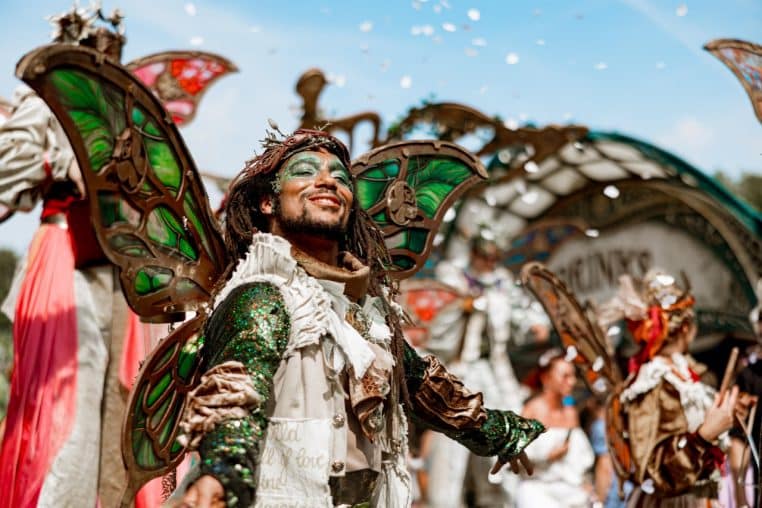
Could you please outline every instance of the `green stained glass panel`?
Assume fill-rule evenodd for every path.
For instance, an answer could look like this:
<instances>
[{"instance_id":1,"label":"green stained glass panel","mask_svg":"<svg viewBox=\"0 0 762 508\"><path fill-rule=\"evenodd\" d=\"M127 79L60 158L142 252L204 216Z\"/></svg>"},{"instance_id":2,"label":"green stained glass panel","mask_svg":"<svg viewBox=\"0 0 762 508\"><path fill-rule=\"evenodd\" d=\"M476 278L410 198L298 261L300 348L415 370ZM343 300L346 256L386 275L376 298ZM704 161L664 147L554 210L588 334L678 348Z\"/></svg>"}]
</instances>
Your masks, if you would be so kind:
<instances>
[{"instance_id":1,"label":"green stained glass panel","mask_svg":"<svg viewBox=\"0 0 762 508\"><path fill-rule=\"evenodd\" d=\"M174 250L189 260L194 261L198 260L198 252L194 246L190 243L190 237L186 231L181 227L180 222L171 210L164 206L159 206L150 212L148 218L146 231L149 238L163 248Z\"/></svg>"},{"instance_id":2,"label":"green stained glass panel","mask_svg":"<svg viewBox=\"0 0 762 508\"><path fill-rule=\"evenodd\" d=\"M181 184L182 174L181 170L173 150L167 142L144 138L144 145L146 149L146 154L156 176L162 183L173 197L176 197Z\"/></svg>"},{"instance_id":3,"label":"green stained glass panel","mask_svg":"<svg viewBox=\"0 0 762 508\"><path fill-rule=\"evenodd\" d=\"M419 157L409 160L407 179L408 184L414 189L418 208L426 217L433 219L450 192L473 175L470 167L453 158L445 157Z\"/></svg>"},{"instance_id":4,"label":"green stained glass panel","mask_svg":"<svg viewBox=\"0 0 762 508\"><path fill-rule=\"evenodd\" d=\"M135 280L135 290L141 296L158 291L167 287L173 276L173 272L165 268L152 266L142 268L136 273Z\"/></svg>"},{"instance_id":5,"label":"green stained glass panel","mask_svg":"<svg viewBox=\"0 0 762 508\"><path fill-rule=\"evenodd\" d=\"M186 193L184 197L183 208L187 218L190 223L197 232L201 241L202 246L211 260L216 264L217 263L217 259L213 250L210 245L206 231L199 217L198 211L199 207L193 200L193 197L191 193Z\"/></svg>"},{"instance_id":6,"label":"green stained glass panel","mask_svg":"<svg viewBox=\"0 0 762 508\"><path fill-rule=\"evenodd\" d=\"M357 177L356 196L361 207L366 210L385 198L386 189L391 181L399 174L400 162L395 159L391 159L382 162L365 171Z\"/></svg>"},{"instance_id":7,"label":"green stained glass panel","mask_svg":"<svg viewBox=\"0 0 762 508\"><path fill-rule=\"evenodd\" d=\"M157 383L148 394L147 405L148 407L153 406L156 402L164 393L170 384L172 380L171 372L167 372L167 373L163 375Z\"/></svg>"},{"instance_id":8,"label":"green stained glass panel","mask_svg":"<svg viewBox=\"0 0 762 508\"><path fill-rule=\"evenodd\" d=\"M50 82L56 92L58 98L79 132L85 145L92 170L98 172L112 157L115 138L126 128L123 93L113 86L97 81L84 72L78 70L62 68L52 71L49 75Z\"/></svg>"}]
</instances>

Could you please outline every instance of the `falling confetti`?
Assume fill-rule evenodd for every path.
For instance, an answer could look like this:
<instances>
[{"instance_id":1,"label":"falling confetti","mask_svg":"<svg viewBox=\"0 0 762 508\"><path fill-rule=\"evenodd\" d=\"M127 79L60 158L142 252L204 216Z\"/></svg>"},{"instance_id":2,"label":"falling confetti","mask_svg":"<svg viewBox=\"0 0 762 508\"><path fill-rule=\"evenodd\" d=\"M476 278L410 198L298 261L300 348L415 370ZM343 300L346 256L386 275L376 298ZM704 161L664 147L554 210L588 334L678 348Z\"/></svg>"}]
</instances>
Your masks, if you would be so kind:
<instances>
[{"instance_id":1,"label":"falling confetti","mask_svg":"<svg viewBox=\"0 0 762 508\"><path fill-rule=\"evenodd\" d=\"M468 10L467 15L469 19L473 21L477 21L480 19L481 15L479 10L474 8L472 8Z\"/></svg>"},{"instance_id":2,"label":"falling confetti","mask_svg":"<svg viewBox=\"0 0 762 508\"><path fill-rule=\"evenodd\" d=\"M185 12L190 16L195 16L197 12L196 6L192 3L189 2L184 5Z\"/></svg>"},{"instance_id":3,"label":"falling confetti","mask_svg":"<svg viewBox=\"0 0 762 508\"><path fill-rule=\"evenodd\" d=\"M421 30L422 34L426 36L432 36L434 33L434 27L431 25L422 25Z\"/></svg>"},{"instance_id":4,"label":"falling confetti","mask_svg":"<svg viewBox=\"0 0 762 508\"><path fill-rule=\"evenodd\" d=\"M474 46L481 47L486 47L487 43L486 39L479 37L478 38L474 38L472 41L472 45Z\"/></svg>"},{"instance_id":5,"label":"falling confetti","mask_svg":"<svg viewBox=\"0 0 762 508\"><path fill-rule=\"evenodd\" d=\"M446 22L442 24L443 31L444 30L448 32L455 32L457 29L456 25L452 23Z\"/></svg>"},{"instance_id":6,"label":"falling confetti","mask_svg":"<svg viewBox=\"0 0 762 508\"><path fill-rule=\"evenodd\" d=\"M599 237L600 233L598 229L592 228L590 228L585 231L586 236L591 238L595 238Z\"/></svg>"},{"instance_id":7,"label":"falling confetti","mask_svg":"<svg viewBox=\"0 0 762 508\"><path fill-rule=\"evenodd\" d=\"M572 119L573 117L572 113L568 112L565 112L563 115L564 120L568 121Z\"/></svg>"},{"instance_id":8,"label":"falling confetti","mask_svg":"<svg viewBox=\"0 0 762 508\"><path fill-rule=\"evenodd\" d=\"M606 63L604 62L599 62L593 67L597 70L606 70L608 67Z\"/></svg>"},{"instance_id":9,"label":"falling confetti","mask_svg":"<svg viewBox=\"0 0 762 508\"><path fill-rule=\"evenodd\" d=\"M546 43L544 39L537 39L536 41L536 45L541 46L545 46Z\"/></svg>"},{"instance_id":10,"label":"falling confetti","mask_svg":"<svg viewBox=\"0 0 762 508\"><path fill-rule=\"evenodd\" d=\"M650 479L647 479L642 483L640 487L643 492L649 495L654 493L655 492L655 488L653 480L649 478Z\"/></svg>"},{"instance_id":11,"label":"falling confetti","mask_svg":"<svg viewBox=\"0 0 762 508\"><path fill-rule=\"evenodd\" d=\"M195 46L199 46L203 44L204 42L204 38L200 36L194 36L189 41L191 45Z\"/></svg>"},{"instance_id":12,"label":"falling confetti","mask_svg":"<svg viewBox=\"0 0 762 508\"><path fill-rule=\"evenodd\" d=\"M261 31L261 27L256 25L250 27L250 32L253 33L258 33Z\"/></svg>"},{"instance_id":13,"label":"falling confetti","mask_svg":"<svg viewBox=\"0 0 762 508\"><path fill-rule=\"evenodd\" d=\"M665 69L666 68L666 64L665 63L660 61L656 63L656 69L661 70Z\"/></svg>"},{"instance_id":14,"label":"falling confetti","mask_svg":"<svg viewBox=\"0 0 762 508\"><path fill-rule=\"evenodd\" d=\"M373 23L370 21L365 21L359 25L360 32L361 31L365 33L371 32L373 28Z\"/></svg>"},{"instance_id":15,"label":"falling confetti","mask_svg":"<svg viewBox=\"0 0 762 508\"><path fill-rule=\"evenodd\" d=\"M539 167L536 162L529 160L524 166L524 168L527 173L534 173L538 172L540 168Z\"/></svg>"},{"instance_id":16,"label":"falling confetti","mask_svg":"<svg viewBox=\"0 0 762 508\"><path fill-rule=\"evenodd\" d=\"M610 337L615 337L619 335L621 331L621 327L615 325L613 326L612 326L608 329L607 334Z\"/></svg>"},{"instance_id":17,"label":"falling confetti","mask_svg":"<svg viewBox=\"0 0 762 508\"><path fill-rule=\"evenodd\" d=\"M412 78L408 75L404 75L400 80L400 84L401 88L406 89L407 89L411 88L412 84Z\"/></svg>"},{"instance_id":18,"label":"falling confetti","mask_svg":"<svg viewBox=\"0 0 762 508\"><path fill-rule=\"evenodd\" d=\"M434 5L433 7L433 11L437 14L441 13L442 7L441 5Z\"/></svg>"},{"instance_id":19,"label":"falling confetti","mask_svg":"<svg viewBox=\"0 0 762 508\"><path fill-rule=\"evenodd\" d=\"M615 186L613 185L609 185L604 188L603 193L606 196L612 199L615 199L619 197L620 193L619 189Z\"/></svg>"},{"instance_id":20,"label":"falling confetti","mask_svg":"<svg viewBox=\"0 0 762 508\"><path fill-rule=\"evenodd\" d=\"M688 11L688 9L687 4L684 3L679 5L676 9L676 15L679 17L683 17L687 15Z\"/></svg>"},{"instance_id":21,"label":"falling confetti","mask_svg":"<svg viewBox=\"0 0 762 508\"><path fill-rule=\"evenodd\" d=\"M474 57L478 56L478 52L476 49L472 48L469 47L464 50L465 55L469 57Z\"/></svg>"},{"instance_id":22,"label":"falling confetti","mask_svg":"<svg viewBox=\"0 0 762 508\"><path fill-rule=\"evenodd\" d=\"M575 346L571 345L567 347L565 357L565 361L570 362L574 361L577 357L578 355L578 351Z\"/></svg>"},{"instance_id":23,"label":"falling confetti","mask_svg":"<svg viewBox=\"0 0 762 508\"><path fill-rule=\"evenodd\" d=\"M519 124L517 120L513 118L508 119L504 121L504 126L510 130L516 130L519 128Z\"/></svg>"},{"instance_id":24,"label":"falling confetti","mask_svg":"<svg viewBox=\"0 0 762 508\"><path fill-rule=\"evenodd\" d=\"M537 8L533 10L533 15L536 17L538 17L542 15L542 10L538 8Z\"/></svg>"},{"instance_id":25,"label":"falling confetti","mask_svg":"<svg viewBox=\"0 0 762 508\"><path fill-rule=\"evenodd\" d=\"M489 88L487 85L484 85L480 87L479 91L480 95L482 95L486 94Z\"/></svg>"},{"instance_id":26,"label":"falling confetti","mask_svg":"<svg viewBox=\"0 0 762 508\"><path fill-rule=\"evenodd\" d=\"M592 370L595 372L600 372L604 366L605 364L604 360L601 356L597 356L592 366Z\"/></svg>"},{"instance_id":27,"label":"falling confetti","mask_svg":"<svg viewBox=\"0 0 762 508\"><path fill-rule=\"evenodd\" d=\"M512 65L517 64L519 61L519 57L517 53L511 52L506 55L506 59L505 59L507 64Z\"/></svg>"}]
</instances>

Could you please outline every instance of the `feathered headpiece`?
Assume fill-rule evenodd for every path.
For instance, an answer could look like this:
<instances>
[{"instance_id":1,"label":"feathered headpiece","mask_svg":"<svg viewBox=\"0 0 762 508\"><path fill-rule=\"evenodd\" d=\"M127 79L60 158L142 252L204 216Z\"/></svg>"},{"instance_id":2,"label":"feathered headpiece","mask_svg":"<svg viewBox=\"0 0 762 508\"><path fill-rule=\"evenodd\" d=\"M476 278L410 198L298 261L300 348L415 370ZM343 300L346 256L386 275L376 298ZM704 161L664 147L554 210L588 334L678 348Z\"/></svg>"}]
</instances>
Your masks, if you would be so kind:
<instances>
[{"instance_id":1,"label":"feathered headpiece","mask_svg":"<svg viewBox=\"0 0 762 508\"><path fill-rule=\"evenodd\" d=\"M684 289L678 286L674 277L659 269L651 269L641 281L626 275L620 276L618 293L614 298L600 307L598 314L599 323L606 329L618 321L624 319L636 342L641 345L640 352L631 359L630 370L636 370L645 362L650 360L660 351L668 337L679 329L687 319L692 319L694 315L693 306L695 301L690 292L690 287L687 279L683 273Z\"/></svg>"},{"instance_id":2,"label":"feathered headpiece","mask_svg":"<svg viewBox=\"0 0 762 508\"><path fill-rule=\"evenodd\" d=\"M57 15L51 16L47 18L53 27L51 37L53 42L61 43L80 44L92 47L117 59L121 54L121 49L126 40L122 23L124 17L120 9L114 9L109 17L103 14L100 2L93 2L89 8L81 8L76 1L71 10Z\"/></svg>"}]
</instances>

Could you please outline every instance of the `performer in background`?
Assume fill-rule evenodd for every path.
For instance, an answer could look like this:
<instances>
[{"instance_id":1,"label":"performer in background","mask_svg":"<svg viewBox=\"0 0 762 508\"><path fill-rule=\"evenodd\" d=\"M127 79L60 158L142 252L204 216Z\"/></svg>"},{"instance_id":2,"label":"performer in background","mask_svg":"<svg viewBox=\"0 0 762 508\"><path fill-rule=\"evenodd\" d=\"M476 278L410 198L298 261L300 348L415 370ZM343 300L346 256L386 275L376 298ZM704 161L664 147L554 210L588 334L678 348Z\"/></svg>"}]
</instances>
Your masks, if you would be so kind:
<instances>
[{"instance_id":1,"label":"performer in background","mask_svg":"<svg viewBox=\"0 0 762 508\"><path fill-rule=\"evenodd\" d=\"M717 506L718 481L727 443L727 432L733 427L739 392L737 386L722 395L700 381L696 362L688 355L688 348L695 336L697 328L693 306L694 300L687 287L681 289L671 275L655 269L648 272L642 281L636 281L628 276L621 277L618 295L600 308L599 319L604 329L623 318L641 349L630 363L631 376L618 397L622 405L625 438L628 443L634 469L632 477L636 487L628 501L628 507L694 507Z\"/></svg>"},{"instance_id":2,"label":"performer in background","mask_svg":"<svg viewBox=\"0 0 762 508\"><path fill-rule=\"evenodd\" d=\"M536 340L546 340L548 335L548 320L541 308L534 308L523 290L517 286L510 272L500 265L501 251L488 229L484 228L472 241L467 266L460 266L454 261L443 261L437 265L436 274L438 280L458 290L466 298L442 309L432 322L427 349L442 359L451 371L462 379L466 385L482 392L486 403L497 408L519 411L527 394L526 389L517 380L507 353L511 341L522 343L530 337ZM430 484L429 493L432 504L437 507L460 506L465 496L474 507L502 506L510 502L510 494L515 492L517 477L509 476L503 479L488 476L493 462L490 458L469 454L466 449L442 435L432 436L430 447Z\"/></svg>"},{"instance_id":3,"label":"performer in background","mask_svg":"<svg viewBox=\"0 0 762 508\"><path fill-rule=\"evenodd\" d=\"M127 482L120 454L120 434L127 393L148 350L166 333L166 326L142 324L126 305L116 272L97 242L80 168L61 125L47 105L33 90L23 85L16 91L11 116L0 128L0 204L13 211L29 211L42 200L41 225L21 262L3 310L13 321L14 355L10 399L0 458L0 506L74 506L117 505ZM177 61L178 51L154 55L130 65L135 74L146 81L178 123L190 121L207 84L235 67L215 55L199 54ZM97 5L91 9L77 9L52 18L55 46L92 48L104 55L107 61L118 62L125 39L121 27L122 16L118 10L106 18ZM161 502L161 485L156 483L137 498L138 506L155 506ZM87 94L88 87L74 87L74 93ZM182 84L173 73L182 73ZM192 97L183 87L192 87Z\"/></svg>"},{"instance_id":4,"label":"performer in background","mask_svg":"<svg viewBox=\"0 0 762 508\"><path fill-rule=\"evenodd\" d=\"M586 434L580 425L579 415L575 406L565 402L571 395L576 383L576 375L573 364L565 359L565 352L560 349L554 348L547 351L539 358L537 370L530 377L535 380L539 393L527 402L522 412L522 416L538 419L549 429L527 448L527 453L535 466L533 477L522 478L518 487L517 508L545 507L550 508L575 508L589 506L592 493L592 486L586 477L596 458Z\"/></svg>"}]
</instances>

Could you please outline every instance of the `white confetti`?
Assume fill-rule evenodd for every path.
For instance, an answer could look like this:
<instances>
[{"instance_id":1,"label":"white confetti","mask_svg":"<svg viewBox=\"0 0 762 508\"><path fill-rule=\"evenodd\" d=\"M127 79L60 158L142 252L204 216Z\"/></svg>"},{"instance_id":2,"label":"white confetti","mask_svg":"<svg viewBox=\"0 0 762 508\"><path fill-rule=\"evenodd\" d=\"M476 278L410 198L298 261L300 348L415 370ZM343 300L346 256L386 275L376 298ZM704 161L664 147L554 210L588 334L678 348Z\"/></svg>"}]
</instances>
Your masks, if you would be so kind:
<instances>
[{"instance_id":1,"label":"white confetti","mask_svg":"<svg viewBox=\"0 0 762 508\"><path fill-rule=\"evenodd\" d=\"M682 17L686 16L688 12L688 8L687 4L683 3L684 4L681 4L677 7L675 12L678 17Z\"/></svg>"},{"instance_id":2,"label":"white confetti","mask_svg":"<svg viewBox=\"0 0 762 508\"><path fill-rule=\"evenodd\" d=\"M607 335L610 337L618 336L619 335L621 331L621 327L615 325L608 328Z\"/></svg>"},{"instance_id":3,"label":"white confetti","mask_svg":"<svg viewBox=\"0 0 762 508\"><path fill-rule=\"evenodd\" d=\"M544 39L537 39L536 41L536 45L541 46L545 46L546 43Z\"/></svg>"},{"instance_id":4,"label":"white confetti","mask_svg":"<svg viewBox=\"0 0 762 508\"><path fill-rule=\"evenodd\" d=\"M539 167L536 162L530 160L525 163L524 168L527 173L534 173L538 172L540 168Z\"/></svg>"},{"instance_id":5,"label":"white confetti","mask_svg":"<svg viewBox=\"0 0 762 508\"><path fill-rule=\"evenodd\" d=\"M341 88L345 86L346 82L346 77L343 75L336 75L334 78L333 82L337 87Z\"/></svg>"},{"instance_id":6,"label":"white confetti","mask_svg":"<svg viewBox=\"0 0 762 508\"><path fill-rule=\"evenodd\" d=\"M487 309L487 301L486 297L482 296L480 296L473 301L473 308L479 311L483 311ZM482 234L484 231L483 229Z\"/></svg>"},{"instance_id":7,"label":"white confetti","mask_svg":"<svg viewBox=\"0 0 762 508\"><path fill-rule=\"evenodd\" d=\"M412 78L408 75L404 75L400 80L400 84L401 88L406 89L407 89L411 88L412 84Z\"/></svg>"},{"instance_id":8,"label":"white confetti","mask_svg":"<svg viewBox=\"0 0 762 508\"><path fill-rule=\"evenodd\" d=\"M568 121L572 119L573 117L572 113L568 112L565 112L563 115L564 120Z\"/></svg>"},{"instance_id":9,"label":"white confetti","mask_svg":"<svg viewBox=\"0 0 762 508\"><path fill-rule=\"evenodd\" d=\"M508 119L504 121L504 126L510 130L516 130L519 128L519 124L517 120L513 118Z\"/></svg>"},{"instance_id":10,"label":"white confetti","mask_svg":"<svg viewBox=\"0 0 762 508\"><path fill-rule=\"evenodd\" d=\"M451 207L452 208L448 208L443 218L443 221L447 223L453 221L456 217L456 213L457 215L455 208Z\"/></svg>"},{"instance_id":11,"label":"white confetti","mask_svg":"<svg viewBox=\"0 0 762 508\"><path fill-rule=\"evenodd\" d=\"M542 10L538 8L537 8L533 10L533 15L536 17L538 17L542 15Z\"/></svg>"},{"instance_id":12,"label":"white confetti","mask_svg":"<svg viewBox=\"0 0 762 508\"><path fill-rule=\"evenodd\" d=\"M486 47L487 43L486 39L479 37L472 39L472 44L473 46L482 47Z\"/></svg>"},{"instance_id":13,"label":"white confetti","mask_svg":"<svg viewBox=\"0 0 762 508\"><path fill-rule=\"evenodd\" d=\"M517 54L513 52L507 54L505 60L507 64L512 65L516 64L519 62L519 58L518 54Z\"/></svg>"},{"instance_id":14,"label":"white confetti","mask_svg":"<svg viewBox=\"0 0 762 508\"><path fill-rule=\"evenodd\" d=\"M249 30L250 30L251 33L257 33L261 32L261 27L257 25L253 25L255 26L251 26Z\"/></svg>"},{"instance_id":15,"label":"white confetti","mask_svg":"<svg viewBox=\"0 0 762 508\"><path fill-rule=\"evenodd\" d=\"M565 357L565 361L570 362L574 361L577 357L578 355L578 351L575 346L571 345L567 347Z\"/></svg>"},{"instance_id":16,"label":"white confetti","mask_svg":"<svg viewBox=\"0 0 762 508\"><path fill-rule=\"evenodd\" d=\"M467 15L469 19L473 21L477 21L480 19L481 15L479 10L474 8L472 8L468 10Z\"/></svg>"},{"instance_id":17,"label":"white confetti","mask_svg":"<svg viewBox=\"0 0 762 508\"><path fill-rule=\"evenodd\" d=\"M189 2L184 5L184 9L187 15L191 16L195 16L197 14L197 10L195 4Z\"/></svg>"},{"instance_id":18,"label":"white confetti","mask_svg":"<svg viewBox=\"0 0 762 508\"><path fill-rule=\"evenodd\" d=\"M456 25L452 23L446 22L442 24L442 29L448 32L455 32L457 29Z\"/></svg>"},{"instance_id":19,"label":"white confetti","mask_svg":"<svg viewBox=\"0 0 762 508\"><path fill-rule=\"evenodd\" d=\"M654 483L652 479L649 478L642 483L640 487L643 492L649 495L653 494L655 491Z\"/></svg>"},{"instance_id":20,"label":"white confetti","mask_svg":"<svg viewBox=\"0 0 762 508\"><path fill-rule=\"evenodd\" d=\"M190 39L189 43L194 46L198 46L203 44L204 42L204 38L200 36L195 36Z\"/></svg>"},{"instance_id":21,"label":"white confetti","mask_svg":"<svg viewBox=\"0 0 762 508\"><path fill-rule=\"evenodd\" d=\"M607 384L605 380L601 377L600 377L594 381L592 387L595 391L599 393L603 393L606 392L607 388Z\"/></svg>"},{"instance_id":22,"label":"white confetti","mask_svg":"<svg viewBox=\"0 0 762 508\"><path fill-rule=\"evenodd\" d=\"M371 32L373 28L373 23L370 21L363 21L359 26L360 31L366 33Z\"/></svg>"},{"instance_id":23,"label":"white confetti","mask_svg":"<svg viewBox=\"0 0 762 508\"><path fill-rule=\"evenodd\" d=\"M599 62L593 67L597 70L604 70L608 68L607 64L604 62Z\"/></svg>"},{"instance_id":24,"label":"white confetti","mask_svg":"<svg viewBox=\"0 0 762 508\"><path fill-rule=\"evenodd\" d=\"M666 68L666 63L662 62L664 61L660 61L656 63L656 69L658 70L662 70Z\"/></svg>"},{"instance_id":25,"label":"white confetti","mask_svg":"<svg viewBox=\"0 0 762 508\"><path fill-rule=\"evenodd\" d=\"M679 449L680 449L684 448L687 444L687 438L683 436L678 442L677 445Z\"/></svg>"},{"instance_id":26,"label":"white confetti","mask_svg":"<svg viewBox=\"0 0 762 508\"><path fill-rule=\"evenodd\" d=\"M479 94L482 95L486 94L489 88L487 85L482 85L479 90Z\"/></svg>"},{"instance_id":27,"label":"white confetti","mask_svg":"<svg viewBox=\"0 0 762 508\"><path fill-rule=\"evenodd\" d=\"M422 3L419 1L413 1L412 4L413 9L418 10L420 10L422 6Z\"/></svg>"},{"instance_id":28,"label":"white confetti","mask_svg":"<svg viewBox=\"0 0 762 508\"><path fill-rule=\"evenodd\" d=\"M411 35L416 36L418 36L422 34L422 27L415 25L411 27Z\"/></svg>"},{"instance_id":29,"label":"white confetti","mask_svg":"<svg viewBox=\"0 0 762 508\"><path fill-rule=\"evenodd\" d=\"M421 33L425 36L432 36L434 33L434 27L431 25L426 24L428 25L423 25L421 28Z\"/></svg>"},{"instance_id":30,"label":"white confetti","mask_svg":"<svg viewBox=\"0 0 762 508\"><path fill-rule=\"evenodd\" d=\"M585 231L585 235L591 238L597 238L600 234L598 229L590 228Z\"/></svg>"},{"instance_id":31,"label":"white confetti","mask_svg":"<svg viewBox=\"0 0 762 508\"><path fill-rule=\"evenodd\" d=\"M620 193L619 189L614 185L609 185L604 188L603 193L606 196L612 199L615 199L619 197Z\"/></svg>"},{"instance_id":32,"label":"white confetti","mask_svg":"<svg viewBox=\"0 0 762 508\"><path fill-rule=\"evenodd\" d=\"M444 241L445 237L446 236L441 233L437 233L434 238L433 243L434 246L438 246L439 245Z\"/></svg>"},{"instance_id":33,"label":"white confetti","mask_svg":"<svg viewBox=\"0 0 762 508\"><path fill-rule=\"evenodd\" d=\"M478 52L476 49L472 48L469 47L464 50L465 55L469 57L474 57L478 56Z\"/></svg>"},{"instance_id":34,"label":"white confetti","mask_svg":"<svg viewBox=\"0 0 762 508\"><path fill-rule=\"evenodd\" d=\"M445 8L448 9L452 8L447 0L440 0L440 5Z\"/></svg>"},{"instance_id":35,"label":"white confetti","mask_svg":"<svg viewBox=\"0 0 762 508\"><path fill-rule=\"evenodd\" d=\"M528 120L528 116L527 113L521 112L519 114L519 119L521 122L525 122Z\"/></svg>"},{"instance_id":36,"label":"white confetti","mask_svg":"<svg viewBox=\"0 0 762 508\"><path fill-rule=\"evenodd\" d=\"M437 4L433 6L433 11L437 14L441 13L442 9L442 6Z\"/></svg>"},{"instance_id":37,"label":"white confetti","mask_svg":"<svg viewBox=\"0 0 762 508\"><path fill-rule=\"evenodd\" d=\"M592 370L595 372L600 372L600 371L604 366L604 359L600 356L598 356L594 362L592 366Z\"/></svg>"}]
</instances>

